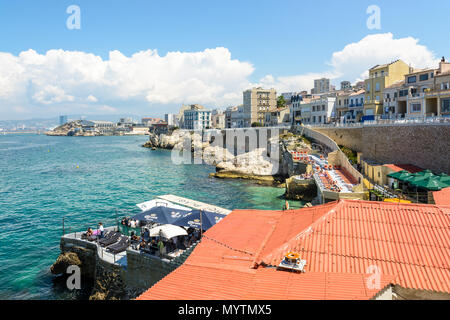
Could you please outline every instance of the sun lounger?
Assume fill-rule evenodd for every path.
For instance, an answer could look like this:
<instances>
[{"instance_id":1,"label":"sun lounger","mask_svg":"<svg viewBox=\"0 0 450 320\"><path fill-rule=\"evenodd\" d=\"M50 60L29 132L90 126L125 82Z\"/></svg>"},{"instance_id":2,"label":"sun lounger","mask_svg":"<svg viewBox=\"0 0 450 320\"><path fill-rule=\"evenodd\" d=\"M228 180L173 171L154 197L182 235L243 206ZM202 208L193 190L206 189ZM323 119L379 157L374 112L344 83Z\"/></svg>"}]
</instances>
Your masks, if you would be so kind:
<instances>
[{"instance_id":1,"label":"sun lounger","mask_svg":"<svg viewBox=\"0 0 450 320\"><path fill-rule=\"evenodd\" d=\"M106 237L106 236L103 238L99 240L99 244L104 247L106 247L115 243L119 239L121 235L120 232L115 232Z\"/></svg>"},{"instance_id":2,"label":"sun lounger","mask_svg":"<svg viewBox=\"0 0 450 320\"><path fill-rule=\"evenodd\" d=\"M107 250L112 253L116 254L126 250L130 244L130 242L127 236L122 236L118 242L114 244L107 247Z\"/></svg>"}]
</instances>

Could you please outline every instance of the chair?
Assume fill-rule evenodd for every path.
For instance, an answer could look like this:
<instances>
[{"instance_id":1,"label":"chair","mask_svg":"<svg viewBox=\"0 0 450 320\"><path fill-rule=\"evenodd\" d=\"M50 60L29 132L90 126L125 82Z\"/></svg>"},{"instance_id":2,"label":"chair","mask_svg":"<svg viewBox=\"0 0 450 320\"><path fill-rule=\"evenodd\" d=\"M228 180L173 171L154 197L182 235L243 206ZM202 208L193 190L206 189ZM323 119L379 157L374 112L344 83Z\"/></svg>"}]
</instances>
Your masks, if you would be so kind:
<instances>
[{"instance_id":1,"label":"chair","mask_svg":"<svg viewBox=\"0 0 450 320\"><path fill-rule=\"evenodd\" d=\"M130 242L127 236L122 236L118 242L107 247L107 251L108 251L115 254L122 252L126 250L130 244Z\"/></svg>"},{"instance_id":2,"label":"chair","mask_svg":"<svg viewBox=\"0 0 450 320\"><path fill-rule=\"evenodd\" d=\"M108 237L105 236L105 237L99 240L99 244L104 247L106 247L114 243L119 239L121 235L120 232L115 232L113 233L108 235Z\"/></svg>"}]
</instances>

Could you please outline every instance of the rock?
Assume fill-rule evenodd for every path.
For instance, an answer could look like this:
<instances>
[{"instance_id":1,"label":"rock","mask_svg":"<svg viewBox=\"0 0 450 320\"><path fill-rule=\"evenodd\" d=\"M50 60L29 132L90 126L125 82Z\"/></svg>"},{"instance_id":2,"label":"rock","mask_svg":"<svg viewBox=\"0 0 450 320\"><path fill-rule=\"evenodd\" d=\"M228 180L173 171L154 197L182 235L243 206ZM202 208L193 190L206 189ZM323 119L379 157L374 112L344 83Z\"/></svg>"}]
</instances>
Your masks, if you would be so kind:
<instances>
[{"instance_id":1,"label":"rock","mask_svg":"<svg viewBox=\"0 0 450 320\"><path fill-rule=\"evenodd\" d=\"M286 180L286 189L285 198L289 200L311 201L317 197L317 188L314 179L306 179L302 180L292 177Z\"/></svg>"},{"instance_id":2,"label":"rock","mask_svg":"<svg viewBox=\"0 0 450 320\"><path fill-rule=\"evenodd\" d=\"M273 159L269 158L266 154L266 149L260 148L247 153L241 154L228 160L221 162L217 164L216 169L218 171L232 172L250 176L272 176L278 174L278 166L279 162L278 159Z\"/></svg>"},{"instance_id":3,"label":"rock","mask_svg":"<svg viewBox=\"0 0 450 320\"><path fill-rule=\"evenodd\" d=\"M68 267L72 265L75 265L81 267L82 263L80 259L76 253L72 252L64 252L59 255L55 263L51 266L50 270L52 274L58 275L61 274L65 274Z\"/></svg>"}]
</instances>

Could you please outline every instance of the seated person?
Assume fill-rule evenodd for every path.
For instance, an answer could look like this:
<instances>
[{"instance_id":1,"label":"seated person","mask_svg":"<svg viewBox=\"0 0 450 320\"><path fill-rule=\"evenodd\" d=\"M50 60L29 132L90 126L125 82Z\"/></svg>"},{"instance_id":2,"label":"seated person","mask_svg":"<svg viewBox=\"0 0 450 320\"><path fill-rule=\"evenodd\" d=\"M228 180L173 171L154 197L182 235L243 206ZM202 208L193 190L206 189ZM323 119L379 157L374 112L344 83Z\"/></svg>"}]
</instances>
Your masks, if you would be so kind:
<instances>
[{"instance_id":1,"label":"seated person","mask_svg":"<svg viewBox=\"0 0 450 320\"><path fill-rule=\"evenodd\" d=\"M86 233L87 238L88 237L93 236L93 230L89 227Z\"/></svg>"},{"instance_id":2,"label":"seated person","mask_svg":"<svg viewBox=\"0 0 450 320\"><path fill-rule=\"evenodd\" d=\"M140 237L136 235L135 235L134 231L130 233L132 234L130 235L131 241L136 242L140 240Z\"/></svg>"},{"instance_id":3,"label":"seated person","mask_svg":"<svg viewBox=\"0 0 450 320\"><path fill-rule=\"evenodd\" d=\"M144 250L147 249L147 244L145 240L142 240L140 244L139 243L139 248L140 250Z\"/></svg>"}]
</instances>

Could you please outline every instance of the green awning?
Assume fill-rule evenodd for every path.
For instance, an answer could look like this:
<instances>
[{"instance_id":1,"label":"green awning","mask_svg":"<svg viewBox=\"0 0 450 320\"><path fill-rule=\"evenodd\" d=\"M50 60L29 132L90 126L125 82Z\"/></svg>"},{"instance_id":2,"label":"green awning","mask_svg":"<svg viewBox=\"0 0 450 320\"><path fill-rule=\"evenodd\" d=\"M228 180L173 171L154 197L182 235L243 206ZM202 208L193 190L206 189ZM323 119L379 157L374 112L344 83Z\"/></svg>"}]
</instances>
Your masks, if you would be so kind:
<instances>
[{"instance_id":1,"label":"green awning","mask_svg":"<svg viewBox=\"0 0 450 320\"><path fill-rule=\"evenodd\" d=\"M420 188L422 188L433 191L438 191L444 188L446 188L447 185L439 181L439 179L434 176L435 177L431 177L424 179L420 179L422 180L415 182L417 183L410 183Z\"/></svg>"},{"instance_id":2,"label":"green awning","mask_svg":"<svg viewBox=\"0 0 450 320\"><path fill-rule=\"evenodd\" d=\"M398 180L402 180L406 178L411 175L408 171L402 170L403 171L394 172L387 175L388 177L393 178Z\"/></svg>"},{"instance_id":3,"label":"green awning","mask_svg":"<svg viewBox=\"0 0 450 320\"><path fill-rule=\"evenodd\" d=\"M412 185L416 185L419 182L423 180L427 179L427 178L419 174L415 173L416 174L411 174L403 179L403 180L401 181L406 182Z\"/></svg>"},{"instance_id":4,"label":"green awning","mask_svg":"<svg viewBox=\"0 0 450 320\"><path fill-rule=\"evenodd\" d=\"M442 183L446 184L448 188L449 186L450 188L450 176L446 174L442 174L438 176L438 180Z\"/></svg>"}]
</instances>

